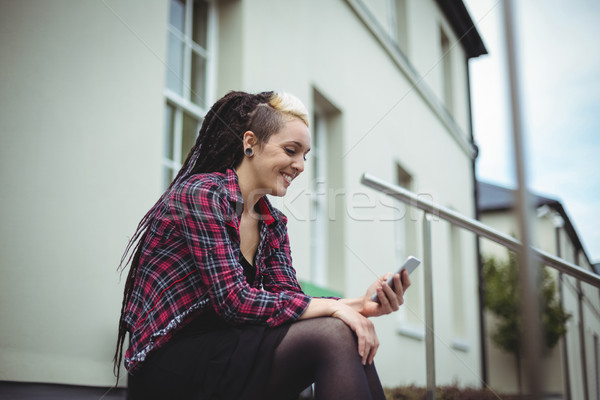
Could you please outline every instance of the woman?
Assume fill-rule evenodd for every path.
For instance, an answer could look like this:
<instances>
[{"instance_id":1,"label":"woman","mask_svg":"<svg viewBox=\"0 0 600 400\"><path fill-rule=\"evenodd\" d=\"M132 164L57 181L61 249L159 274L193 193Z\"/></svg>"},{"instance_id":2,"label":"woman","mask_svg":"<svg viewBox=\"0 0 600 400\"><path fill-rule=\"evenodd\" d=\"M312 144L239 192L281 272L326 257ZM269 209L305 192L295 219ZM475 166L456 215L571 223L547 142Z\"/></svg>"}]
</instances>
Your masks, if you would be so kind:
<instances>
[{"instance_id":1,"label":"woman","mask_svg":"<svg viewBox=\"0 0 600 400\"><path fill-rule=\"evenodd\" d=\"M393 289L381 278L371 285L363 297L352 299L312 298L302 293L292 267L285 216L271 205L265 194L283 196L292 182L304 169L304 160L311 147L307 111L300 101L291 95L268 92L256 94L231 92L216 102L207 114L197 139L178 175L152 209L145 215L124 254L122 265L134 243L130 269L125 286L115 363L118 375L125 336L129 332L129 347L125 355L125 365L129 373L129 397L135 399L295 399L302 389L314 382L316 399L385 399L373 362L379 344L370 318L396 311L403 302L403 293L410 284L407 274L395 275ZM369 300L376 291L381 302Z\"/></svg>"}]
</instances>

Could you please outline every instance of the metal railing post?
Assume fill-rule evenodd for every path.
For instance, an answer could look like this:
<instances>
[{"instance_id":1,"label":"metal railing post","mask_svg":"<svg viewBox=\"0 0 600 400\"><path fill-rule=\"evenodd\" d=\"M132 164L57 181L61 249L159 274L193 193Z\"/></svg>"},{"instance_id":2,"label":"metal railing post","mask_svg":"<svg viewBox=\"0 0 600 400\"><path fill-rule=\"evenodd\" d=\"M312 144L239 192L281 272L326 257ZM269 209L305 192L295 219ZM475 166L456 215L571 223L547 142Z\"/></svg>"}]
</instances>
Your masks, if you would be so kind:
<instances>
[{"instance_id":1,"label":"metal railing post","mask_svg":"<svg viewBox=\"0 0 600 400\"><path fill-rule=\"evenodd\" d=\"M433 294L432 252L431 233L431 215L424 212L423 219L423 239L424 283L425 307L425 324L426 360L427 400L435 400L436 381L435 374L434 317Z\"/></svg>"},{"instance_id":2,"label":"metal railing post","mask_svg":"<svg viewBox=\"0 0 600 400\"><path fill-rule=\"evenodd\" d=\"M541 355L542 348L540 344L544 338L542 334L540 307L538 301L539 286L538 269L535 265L534 254L530 247L532 236L530 225L532 203L527 183L527 174L525 160L525 149L523 133L520 74L519 76L514 4L512 0L504 0L504 21L506 40L506 50L513 140L516 176L518 185L515 195L515 199L519 230L522 245L518 252L520 262L519 273L519 291L521 298L521 319L523 331L523 351L528 388L534 400L541 399L542 383L544 374L542 370Z\"/></svg>"}]
</instances>

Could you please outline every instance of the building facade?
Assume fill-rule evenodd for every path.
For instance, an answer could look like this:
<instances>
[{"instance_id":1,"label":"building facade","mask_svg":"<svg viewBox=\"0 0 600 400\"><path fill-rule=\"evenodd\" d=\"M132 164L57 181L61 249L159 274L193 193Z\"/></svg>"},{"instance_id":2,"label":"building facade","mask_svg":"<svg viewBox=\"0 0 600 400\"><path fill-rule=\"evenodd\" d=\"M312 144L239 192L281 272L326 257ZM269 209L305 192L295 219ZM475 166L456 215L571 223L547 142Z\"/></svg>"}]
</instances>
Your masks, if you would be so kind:
<instances>
[{"instance_id":1,"label":"building facade","mask_svg":"<svg viewBox=\"0 0 600 400\"><path fill-rule=\"evenodd\" d=\"M276 204L288 217L294 264L300 279L309 288L359 297L376 277L395 269L407 255L422 255L422 214L359 184L366 171L471 217L475 214L473 161L476 154L472 141L467 60L486 51L462 2L423 0L334 0L320 1L218 0L32 0L22 1L0 0L1 91L2 232L3 246L0 268L0 380L99 386L114 384L111 365L124 280L116 270L126 243L146 210L155 202L183 161L210 104L230 90L284 90L296 94L311 111L312 150L305 171ZM437 383L478 386L482 385L477 286L477 257L474 237L436 219L433 228ZM422 270L415 272L401 312L375 320L381 345L376 362L385 386L425 383L424 307Z\"/></svg>"},{"instance_id":2,"label":"building facade","mask_svg":"<svg viewBox=\"0 0 600 400\"><path fill-rule=\"evenodd\" d=\"M600 334L600 289L553 270L552 275L557 285L559 300L564 308L571 316L567 323L567 335L542 359L545 372L543 379L545 391L565 399L596 399L600 394L600 349L598 341ZM563 259L593 273L597 273L588 257L575 228L561 202L544 196L534 195L533 199L536 210L531 229L535 241L533 245L539 249ZM482 223L507 234L515 236L518 229L513 190L484 182L479 182L479 205ZM492 315L486 315L487 332L486 343L488 351L487 364L490 386L508 392L518 392L518 387L514 356L501 351L489 338L496 324ZM508 256L506 248L482 239L482 255L487 256L494 256L502 259Z\"/></svg>"}]
</instances>

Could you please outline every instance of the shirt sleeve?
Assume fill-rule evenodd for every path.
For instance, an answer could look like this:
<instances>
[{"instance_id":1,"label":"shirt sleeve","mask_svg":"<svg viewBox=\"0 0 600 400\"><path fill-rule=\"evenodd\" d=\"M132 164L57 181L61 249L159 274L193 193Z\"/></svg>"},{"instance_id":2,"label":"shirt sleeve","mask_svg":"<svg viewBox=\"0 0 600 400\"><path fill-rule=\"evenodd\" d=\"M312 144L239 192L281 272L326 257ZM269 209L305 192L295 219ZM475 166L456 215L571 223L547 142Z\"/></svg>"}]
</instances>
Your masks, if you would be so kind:
<instances>
[{"instance_id":1,"label":"shirt sleeve","mask_svg":"<svg viewBox=\"0 0 600 400\"><path fill-rule=\"evenodd\" d=\"M202 287L209 295L214 311L224 320L232 324L254 323L275 326L298 319L310 302L310 298L286 283L282 283L281 291L273 292L252 288L246 282L235 249L239 247L239 223L234 209L229 203L224 189L216 183L199 180L191 180L174 193L171 204L172 212L182 217L176 219L190 253L199 273Z\"/></svg>"}]
</instances>

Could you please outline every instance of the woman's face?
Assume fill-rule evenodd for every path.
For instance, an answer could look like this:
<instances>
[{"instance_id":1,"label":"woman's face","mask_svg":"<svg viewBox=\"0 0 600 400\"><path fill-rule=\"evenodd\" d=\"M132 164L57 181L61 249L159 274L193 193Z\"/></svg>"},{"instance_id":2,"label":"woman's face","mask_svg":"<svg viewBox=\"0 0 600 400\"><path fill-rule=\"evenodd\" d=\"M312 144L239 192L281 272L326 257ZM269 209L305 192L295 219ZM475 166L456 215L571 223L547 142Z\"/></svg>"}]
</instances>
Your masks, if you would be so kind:
<instances>
[{"instance_id":1,"label":"woman's face","mask_svg":"<svg viewBox=\"0 0 600 400\"><path fill-rule=\"evenodd\" d=\"M255 146L255 155L252 160L255 168L257 187L275 196L282 196L286 194L287 190L291 183L304 169L305 158L310 149L311 136L308 127L299 118L294 118L286 123L281 130L270 137L268 142L261 146Z\"/></svg>"}]
</instances>

